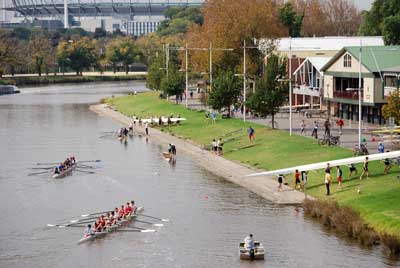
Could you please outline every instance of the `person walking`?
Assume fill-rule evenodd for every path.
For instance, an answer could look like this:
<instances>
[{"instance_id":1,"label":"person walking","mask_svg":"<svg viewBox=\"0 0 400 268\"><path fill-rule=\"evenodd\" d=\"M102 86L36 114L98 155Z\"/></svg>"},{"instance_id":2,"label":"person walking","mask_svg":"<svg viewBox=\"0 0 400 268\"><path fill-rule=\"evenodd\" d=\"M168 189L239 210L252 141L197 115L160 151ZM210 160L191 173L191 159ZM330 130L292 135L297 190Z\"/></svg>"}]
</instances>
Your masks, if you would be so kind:
<instances>
[{"instance_id":1,"label":"person walking","mask_svg":"<svg viewBox=\"0 0 400 268\"><path fill-rule=\"evenodd\" d=\"M384 165L384 173L385 175L388 174L389 170L390 172L391 166L391 162L389 158L385 158L383 161ZM388 152L390 151L385 151Z\"/></svg>"},{"instance_id":2,"label":"person walking","mask_svg":"<svg viewBox=\"0 0 400 268\"><path fill-rule=\"evenodd\" d=\"M337 177L338 185L339 189L342 189L342 179L343 173L340 167L341 166L337 166Z\"/></svg>"},{"instance_id":3,"label":"person walking","mask_svg":"<svg viewBox=\"0 0 400 268\"><path fill-rule=\"evenodd\" d=\"M206 123L206 125L208 125L210 116L210 113L207 111L205 115Z\"/></svg>"},{"instance_id":4,"label":"person walking","mask_svg":"<svg viewBox=\"0 0 400 268\"><path fill-rule=\"evenodd\" d=\"M379 143L378 148L378 153L384 153L385 152L385 148L383 143Z\"/></svg>"},{"instance_id":5,"label":"person walking","mask_svg":"<svg viewBox=\"0 0 400 268\"><path fill-rule=\"evenodd\" d=\"M342 133L342 129L344 125L344 122L342 118L339 118L336 123L339 127L339 132L340 136Z\"/></svg>"},{"instance_id":6,"label":"person walking","mask_svg":"<svg viewBox=\"0 0 400 268\"><path fill-rule=\"evenodd\" d=\"M146 135L148 136L149 135L148 126L148 122L146 121L144 125Z\"/></svg>"},{"instance_id":7,"label":"person walking","mask_svg":"<svg viewBox=\"0 0 400 268\"><path fill-rule=\"evenodd\" d=\"M301 134L305 134L305 126L306 128L305 120L303 119L300 125L301 129Z\"/></svg>"},{"instance_id":8,"label":"person walking","mask_svg":"<svg viewBox=\"0 0 400 268\"><path fill-rule=\"evenodd\" d=\"M366 157L363 165L363 171L360 177L360 180L362 180L364 176L366 176L368 180L369 174L368 164L369 165L368 157Z\"/></svg>"},{"instance_id":9,"label":"person walking","mask_svg":"<svg viewBox=\"0 0 400 268\"><path fill-rule=\"evenodd\" d=\"M254 136L255 131L250 125L248 129L249 130L247 130L250 143L254 142L255 141L255 137Z\"/></svg>"},{"instance_id":10,"label":"person walking","mask_svg":"<svg viewBox=\"0 0 400 268\"><path fill-rule=\"evenodd\" d=\"M314 137L316 138L314 139L318 139L318 125L317 121L314 121L313 126L312 132L311 136Z\"/></svg>"},{"instance_id":11,"label":"person walking","mask_svg":"<svg viewBox=\"0 0 400 268\"><path fill-rule=\"evenodd\" d=\"M355 167L354 163L351 163L349 166L349 174L348 179L350 179L353 172L354 172L357 177L358 172L356 166Z\"/></svg>"},{"instance_id":12,"label":"person walking","mask_svg":"<svg viewBox=\"0 0 400 268\"><path fill-rule=\"evenodd\" d=\"M332 174L326 173L325 176L326 193L327 196L331 195L330 194L330 186L332 178L331 175Z\"/></svg>"}]
</instances>

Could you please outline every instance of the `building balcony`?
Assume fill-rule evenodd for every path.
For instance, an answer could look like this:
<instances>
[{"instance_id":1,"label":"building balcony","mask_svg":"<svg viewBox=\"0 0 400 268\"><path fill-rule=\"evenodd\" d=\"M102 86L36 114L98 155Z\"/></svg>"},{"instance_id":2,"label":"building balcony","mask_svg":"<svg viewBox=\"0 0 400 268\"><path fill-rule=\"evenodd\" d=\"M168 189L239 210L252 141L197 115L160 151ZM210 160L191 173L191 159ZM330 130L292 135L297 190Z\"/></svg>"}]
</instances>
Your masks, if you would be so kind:
<instances>
[{"instance_id":1,"label":"building balcony","mask_svg":"<svg viewBox=\"0 0 400 268\"><path fill-rule=\"evenodd\" d=\"M295 85L293 89L293 93L296 94L304 95L309 96L319 97L321 96L321 92L319 88L313 87L311 87L307 85Z\"/></svg>"},{"instance_id":2,"label":"building balcony","mask_svg":"<svg viewBox=\"0 0 400 268\"><path fill-rule=\"evenodd\" d=\"M359 96L359 92L357 91L334 91L333 93L333 97L336 98L351 99L358 100Z\"/></svg>"}]
</instances>

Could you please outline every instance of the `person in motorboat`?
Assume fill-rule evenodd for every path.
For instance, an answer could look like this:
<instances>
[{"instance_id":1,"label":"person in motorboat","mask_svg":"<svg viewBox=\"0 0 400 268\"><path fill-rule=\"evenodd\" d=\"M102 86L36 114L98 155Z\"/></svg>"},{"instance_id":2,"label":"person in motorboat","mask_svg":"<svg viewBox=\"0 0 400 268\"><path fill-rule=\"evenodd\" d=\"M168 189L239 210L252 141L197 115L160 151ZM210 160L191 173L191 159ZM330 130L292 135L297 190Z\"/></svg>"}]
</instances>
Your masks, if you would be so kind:
<instances>
[{"instance_id":1,"label":"person in motorboat","mask_svg":"<svg viewBox=\"0 0 400 268\"><path fill-rule=\"evenodd\" d=\"M252 234L248 234L250 235L248 236L244 239L245 247L252 250L253 249L254 251L255 246L254 239L253 241L253 236Z\"/></svg>"},{"instance_id":2,"label":"person in motorboat","mask_svg":"<svg viewBox=\"0 0 400 268\"><path fill-rule=\"evenodd\" d=\"M86 229L85 232L84 236L87 237L89 237L95 235L95 233L93 229L92 228L91 224L88 224Z\"/></svg>"}]
</instances>

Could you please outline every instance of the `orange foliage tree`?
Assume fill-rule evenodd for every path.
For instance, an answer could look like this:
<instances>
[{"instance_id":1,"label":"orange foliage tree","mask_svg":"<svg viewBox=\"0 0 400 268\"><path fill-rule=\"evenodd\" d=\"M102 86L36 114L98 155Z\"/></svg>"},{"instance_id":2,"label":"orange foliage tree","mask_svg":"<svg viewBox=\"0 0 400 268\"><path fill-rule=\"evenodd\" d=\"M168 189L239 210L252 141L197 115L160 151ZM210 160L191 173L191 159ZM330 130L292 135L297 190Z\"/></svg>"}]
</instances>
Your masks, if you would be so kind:
<instances>
[{"instance_id":1,"label":"orange foliage tree","mask_svg":"<svg viewBox=\"0 0 400 268\"><path fill-rule=\"evenodd\" d=\"M186 35L184 42L187 42L189 47L196 48L208 48L212 42L212 48L233 48L235 51L223 51L213 50L213 70L232 68L238 68L242 63L243 47L243 40L246 40L248 46L254 46L253 39L264 38L275 38L283 36L287 36L287 29L281 25L278 19L277 12L277 1L265 0L207 0L202 9L204 17L204 21L203 25L193 25ZM190 51L190 67L198 72L204 72L209 70L209 50L202 51ZM257 65L253 63L260 60L259 52L255 49L248 49L249 58L246 62L250 73L255 72ZM235 71L240 71L241 69Z\"/></svg>"}]
</instances>

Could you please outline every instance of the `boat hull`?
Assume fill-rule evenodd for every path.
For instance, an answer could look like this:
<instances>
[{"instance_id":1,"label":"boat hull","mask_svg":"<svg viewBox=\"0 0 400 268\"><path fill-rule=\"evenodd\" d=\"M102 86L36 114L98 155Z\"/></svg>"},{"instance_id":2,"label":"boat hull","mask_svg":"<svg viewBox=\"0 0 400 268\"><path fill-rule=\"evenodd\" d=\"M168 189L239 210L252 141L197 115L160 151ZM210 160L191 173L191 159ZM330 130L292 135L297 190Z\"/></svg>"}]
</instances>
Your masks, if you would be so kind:
<instances>
[{"instance_id":1,"label":"boat hull","mask_svg":"<svg viewBox=\"0 0 400 268\"><path fill-rule=\"evenodd\" d=\"M73 165L69 168L68 169L63 171L58 174L54 174L53 173L52 178L56 179L60 179L65 177L71 175L73 170L75 170L76 166L75 164Z\"/></svg>"},{"instance_id":2,"label":"boat hull","mask_svg":"<svg viewBox=\"0 0 400 268\"><path fill-rule=\"evenodd\" d=\"M264 248L262 244L258 242L255 242L255 246L253 254L250 249L245 247L244 243L240 243L239 248L239 255L241 260L264 260L265 252Z\"/></svg>"}]
</instances>

